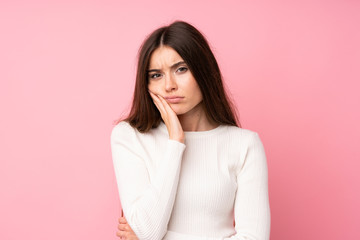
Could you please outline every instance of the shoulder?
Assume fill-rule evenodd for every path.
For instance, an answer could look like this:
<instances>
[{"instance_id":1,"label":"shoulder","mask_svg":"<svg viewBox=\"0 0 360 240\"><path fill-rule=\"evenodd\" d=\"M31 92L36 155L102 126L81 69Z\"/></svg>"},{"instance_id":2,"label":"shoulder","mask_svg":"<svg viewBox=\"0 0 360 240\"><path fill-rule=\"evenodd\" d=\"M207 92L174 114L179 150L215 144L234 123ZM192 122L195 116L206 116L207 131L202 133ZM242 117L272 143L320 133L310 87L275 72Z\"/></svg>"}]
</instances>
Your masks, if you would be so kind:
<instances>
[{"instance_id":1,"label":"shoulder","mask_svg":"<svg viewBox=\"0 0 360 240\"><path fill-rule=\"evenodd\" d=\"M264 146L259 133L256 131L244 128L240 128L236 126L228 126L228 137L227 141L230 148L233 149L234 153L241 154L246 154L246 153L255 149L260 150L264 150Z\"/></svg>"},{"instance_id":2,"label":"shoulder","mask_svg":"<svg viewBox=\"0 0 360 240\"><path fill-rule=\"evenodd\" d=\"M123 139L126 140L130 140L135 135L137 130L131 126L128 122L124 121L122 121L118 123L112 128L110 139L111 137L111 141L119 140Z\"/></svg>"},{"instance_id":3,"label":"shoulder","mask_svg":"<svg viewBox=\"0 0 360 240\"><path fill-rule=\"evenodd\" d=\"M140 132L137 128L133 127L130 123L125 121L121 121L114 126L111 132L111 141L119 141L131 143L131 142L135 144L141 142L146 143L150 143L154 141L156 137L166 137L167 132L166 131L159 128L159 127L155 129L152 129L148 132L144 133Z\"/></svg>"},{"instance_id":4,"label":"shoulder","mask_svg":"<svg viewBox=\"0 0 360 240\"><path fill-rule=\"evenodd\" d=\"M132 126L127 122L126 121L122 121L118 123L113 127L113 128L111 132L111 135L115 135L122 132L127 131L132 131L134 130Z\"/></svg>"},{"instance_id":5,"label":"shoulder","mask_svg":"<svg viewBox=\"0 0 360 240\"><path fill-rule=\"evenodd\" d=\"M250 142L255 140L253 139L259 138L259 134L256 131L244 128L242 128L235 126L227 126L229 137L235 139L239 140L242 142Z\"/></svg>"},{"instance_id":6,"label":"shoulder","mask_svg":"<svg viewBox=\"0 0 360 240\"><path fill-rule=\"evenodd\" d=\"M121 121L114 126L112 131L115 132L113 131L129 130L133 129L134 131L134 128L126 121Z\"/></svg>"}]
</instances>

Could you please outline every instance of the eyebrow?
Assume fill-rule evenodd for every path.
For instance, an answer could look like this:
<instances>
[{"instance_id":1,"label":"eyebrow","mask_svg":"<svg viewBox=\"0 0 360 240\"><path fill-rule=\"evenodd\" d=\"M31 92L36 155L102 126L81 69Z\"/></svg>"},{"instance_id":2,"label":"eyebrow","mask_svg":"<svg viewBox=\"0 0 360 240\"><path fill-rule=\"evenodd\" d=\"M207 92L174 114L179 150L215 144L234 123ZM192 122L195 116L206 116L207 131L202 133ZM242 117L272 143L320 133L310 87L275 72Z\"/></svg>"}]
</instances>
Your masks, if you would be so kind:
<instances>
[{"instance_id":1,"label":"eyebrow","mask_svg":"<svg viewBox=\"0 0 360 240\"><path fill-rule=\"evenodd\" d=\"M181 62L178 62L172 65L170 68L175 68L180 65L183 64L187 64L183 61L179 61ZM158 69L151 69L146 71L149 73L150 72L158 72L162 70Z\"/></svg>"}]
</instances>

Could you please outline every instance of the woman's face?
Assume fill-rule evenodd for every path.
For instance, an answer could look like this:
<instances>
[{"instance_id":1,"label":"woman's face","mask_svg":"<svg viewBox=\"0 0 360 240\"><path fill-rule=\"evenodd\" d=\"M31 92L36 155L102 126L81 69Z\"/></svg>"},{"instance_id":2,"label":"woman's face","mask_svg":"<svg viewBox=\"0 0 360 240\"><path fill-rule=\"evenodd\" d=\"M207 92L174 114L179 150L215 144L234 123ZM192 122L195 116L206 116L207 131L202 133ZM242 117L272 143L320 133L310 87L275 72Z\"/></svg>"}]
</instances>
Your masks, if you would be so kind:
<instances>
[{"instance_id":1,"label":"woman's face","mask_svg":"<svg viewBox=\"0 0 360 240\"><path fill-rule=\"evenodd\" d=\"M167 102L177 115L188 113L191 113L191 110L196 111L197 108L201 108L202 95L198 85L187 65L178 53L172 48L167 46L163 46L156 49L151 56L148 71L148 81L149 79L148 89L152 92L161 96L166 99Z\"/></svg>"}]
</instances>

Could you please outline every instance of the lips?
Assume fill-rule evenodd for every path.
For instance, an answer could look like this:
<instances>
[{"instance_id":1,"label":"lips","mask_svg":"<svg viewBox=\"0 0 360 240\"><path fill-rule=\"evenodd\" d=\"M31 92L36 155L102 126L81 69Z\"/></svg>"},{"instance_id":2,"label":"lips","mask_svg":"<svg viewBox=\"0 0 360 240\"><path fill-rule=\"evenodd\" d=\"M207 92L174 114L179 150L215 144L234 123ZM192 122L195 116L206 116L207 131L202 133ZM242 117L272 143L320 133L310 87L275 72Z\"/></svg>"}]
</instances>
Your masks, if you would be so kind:
<instances>
[{"instance_id":1,"label":"lips","mask_svg":"<svg viewBox=\"0 0 360 240\"><path fill-rule=\"evenodd\" d=\"M184 97L178 96L168 96L163 98L167 99L171 99L182 98Z\"/></svg>"},{"instance_id":2,"label":"lips","mask_svg":"<svg viewBox=\"0 0 360 240\"><path fill-rule=\"evenodd\" d=\"M170 103L178 103L185 97L175 96L170 96L168 97L164 97L165 100Z\"/></svg>"}]
</instances>

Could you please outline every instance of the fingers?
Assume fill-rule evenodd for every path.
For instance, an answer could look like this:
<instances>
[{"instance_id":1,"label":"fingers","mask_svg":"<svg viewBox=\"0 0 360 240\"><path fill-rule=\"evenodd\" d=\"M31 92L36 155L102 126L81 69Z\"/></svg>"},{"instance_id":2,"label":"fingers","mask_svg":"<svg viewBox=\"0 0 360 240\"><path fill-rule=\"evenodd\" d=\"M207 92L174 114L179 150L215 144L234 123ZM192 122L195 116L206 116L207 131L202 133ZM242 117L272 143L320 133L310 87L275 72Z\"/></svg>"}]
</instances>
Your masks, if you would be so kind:
<instances>
[{"instance_id":1,"label":"fingers","mask_svg":"<svg viewBox=\"0 0 360 240\"><path fill-rule=\"evenodd\" d=\"M153 93L150 90L149 92L152 98L154 103L162 115L166 114L166 111L164 107L162 102L161 101L159 97L160 96Z\"/></svg>"},{"instance_id":2,"label":"fingers","mask_svg":"<svg viewBox=\"0 0 360 240\"><path fill-rule=\"evenodd\" d=\"M167 126L169 125L169 123L168 118L169 120L168 114L165 108L163 103L161 101L159 97L159 95L157 95L149 91L150 94L153 100L153 101L157 108L160 113L161 117Z\"/></svg>"},{"instance_id":3,"label":"fingers","mask_svg":"<svg viewBox=\"0 0 360 240\"><path fill-rule=\"evenodd\" d=\"M176 114L167 101L160 95L159 95L152 93L149 89L149 92L151 96L153 99L154 104L156 105L160 112L164 121L167 122L167 121L170 117L169 115L171 114L173 118Z\"/></svg>"},{"instance_id":4,"label":"fingers","mask_svg":"<svg viewBox=\"0 0 360 240\"><path fill-rule=\"evenodd\" d=\"M131 229L128 224L118 224L118 230L125 231L131 231Z\"/></svg>"},{"instance_id":5,"label":"fingers","mask_svg":"<svg viewBox=\"0 0 360 240\"><path fill-rule=\"evenodd\" d=\"M159 101L162 105L164 110L168 113L169 111L173 111L170 105L161 95L155 94L154 95L159 99L158 103Z\"/></svg>"},{"instance_id":6,"label":"fingers","mask_svg":"<svg viewBox=\"0 0 360 240\"><path fill-rule=\"evenodd\" d=\"M127 222L127 221L125 217L120 217L119 219L119 223L124 224L128 223Z\"/></svg>"},{"instance_id":7,"label":"fingers","mask_svg":"<svg viewBox=\"0 0 360 240\"><path fill-rule=\"evenodd\" d=\"M175 113L169 104L162 96L158 95L159 98L165 109L167 113L170 113L171 112L175 114Z\"/></svg>"},{"instance_id":8,"label":"fingers","mask_svg":"<svg viewBox=\"0 0 360 240\"><path fill-rule=\"evenodd\" d=\"M120 239L127 239L127 238L129 235L129 233L125 231L117 231L116 234L117 237L120 237Z\"/></svg>"},{"instance_id":9,"label":"fingers","mask_svg":"<svg viewBox=\"0 0 360 240\"><path fill-rule=\"evenodd\" d=\"M120 237L120 240L138 240L137 236L135 234L131 228L128 223L121 223L119 224L118 225L118 230L120 230L116 232L116 236ZM119 220L123 221L124 220L120 218Z\"/></svg>"},{"instance_id":10,"label":"fingers","mask_svg":"<svg viewBox=\"0 0 360 240\"><path fill-rule=\"evenodd\" d=\"M165 124L167 128L169 134L169 138L175 140L179 141L184 143L184 135L181 124L175 112L164 98L162 96L152 93L149 89L149 94L150 94L152 98L154 103L158 109Z\"/></svg>"},{"instance_id":11,"label":"fingers","mask_svg":"<svg viewBox=\"0 0 360 240\"><path fill-rule=\"evenodd\" d=\"M116 232L116 236L120 237L120 240L123 240L128 239L129 233L131 232L130 229L131 229L129 225L127 224L129 223L123 223L125 222L125 218L122 217L120 218L119 219L120 224L118 224L118 230L120 230Z\"/></svg>"},{"instance_id":12,"label":"fingers","mask_svg":"<svg viewBox=\"0 0 360 240\"><path fill-rule=\"evenodd\" d=\"M134 234L129 233L122 231L120 231L116 233L116 236L121 238L119 239L121 240L139 240L137 236Z\"/></svg>"}]
</instances>

